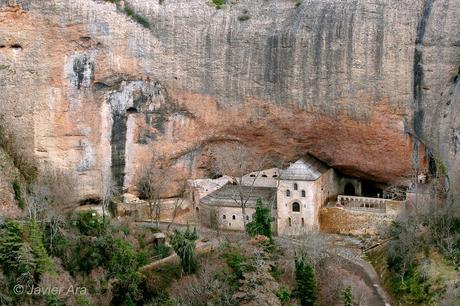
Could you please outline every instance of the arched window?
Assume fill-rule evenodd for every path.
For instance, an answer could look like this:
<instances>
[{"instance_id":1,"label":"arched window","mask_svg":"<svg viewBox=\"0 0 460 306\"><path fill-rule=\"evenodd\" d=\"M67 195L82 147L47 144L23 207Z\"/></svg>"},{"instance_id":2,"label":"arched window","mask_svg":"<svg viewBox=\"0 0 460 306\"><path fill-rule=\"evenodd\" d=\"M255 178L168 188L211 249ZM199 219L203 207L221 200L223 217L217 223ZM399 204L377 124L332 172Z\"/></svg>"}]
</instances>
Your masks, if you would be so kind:
<instances>
[{"instance_id":1,"label":"arched window","mask_svg":"<svg viewBox=\"0 0 460 306\"><path fill-rule=\"evenodd\" d=\"M290 195L290 190L286 190L286 196L289 197L290 197L291 193Z\"/></svg>"},{"instance_id":2,"label":"arched window","mask_svg":"<svg viewBox=\"0 0 460 306\"><path fill-rule=\"evenodd\" d=\"M298 184L296 183L294 183L294 190L298 190Z\"/></svg>"},{"instance_id":3,"label":"arched window","mask_svg":"<svg viewBox=\"0 0 460 306\"><path fill-rule=\"evenodd\" d=\"M301 192L301 196L304 197L306 197L306 193L305 190L302 190Z\"/></svg>"},{"instance_id":4,"label":"arched window","mask_svg":"<svg viewBox=\"0 0 460 306\"><path fill-rule=\"evenodd\" d=\"M199 207L196 207L195 209L198 214L199 212Z\"/></svg>"},{"instance_id":5,"label":"arched window","mask_svg":"<svg viewBox=\"0 0 460 306\"><path fill-rule=\"evenodd\" d=\"M224 216L221 218L226 219L226 215L222 215Z\"/></svg>"},{"instance_id":6,"label":"arched window","mask_svg":"<svg viewBox=\"0 0 460 306\"><path fill-rule=\"evenodd\" d=\"M292 226L292 223L291 218L288 218L289 227L290 226Z\"/></svg>"},{"instance_id":7,"label":"arched window","mask_svg":"<svg viewBox=\"0 0 460 306\"><path fill-rule=\"evenodd\" d=\"M292 211L295 212L300 212L300 204L298 202L294 202L292 205Z\"/></svg>"},{"instance_id":8,"label":"arched window","mask_svg":"<svg viewBox=\"0 0 460 306\"><path fill-rule=\"evenodd\" d=\"M305 226L305 222L303 217L301 220L301 224L303 228Z\"/></svg>"},{"instance_id":9,"label":"arched window","mask_svg":"<svg viewBox=\"0 0 460 306\"><path fill-rule=\"evenodd\" d=\"M232 217L233 220L236 220L236 216L234 214Z\"/></svg>"},{"instance_id":10,"label":"arched window","mask_svg":"<svg viewBox=\"0 0 460 306\"><path fill-rule=\"evenodd\" d=\"M249 216L247 214L246 216L246 220L248 221L249 220Z\"/></svg>"}]
</instances>

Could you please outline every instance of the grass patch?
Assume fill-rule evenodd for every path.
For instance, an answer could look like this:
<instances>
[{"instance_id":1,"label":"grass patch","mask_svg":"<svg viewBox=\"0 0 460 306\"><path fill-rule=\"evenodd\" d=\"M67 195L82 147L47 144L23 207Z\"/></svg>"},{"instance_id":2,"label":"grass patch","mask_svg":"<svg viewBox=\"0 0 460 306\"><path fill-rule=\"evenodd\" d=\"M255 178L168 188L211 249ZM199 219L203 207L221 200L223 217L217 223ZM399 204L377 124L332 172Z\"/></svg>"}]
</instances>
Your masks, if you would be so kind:
<instances>
[{"instance_id":1,"label":"grass patch","mask_svg":"<svg viewBox=\"0 0 460 306\"><path fill-rule=\"evenodd\" d=\"M151 27L150 26L150 24L148 20L144 17L136 13L133 9L126 5L124 9L125 14L130 17L132 17L130 18L144 27L147 28Z\"/></svg>"}]
</instances>

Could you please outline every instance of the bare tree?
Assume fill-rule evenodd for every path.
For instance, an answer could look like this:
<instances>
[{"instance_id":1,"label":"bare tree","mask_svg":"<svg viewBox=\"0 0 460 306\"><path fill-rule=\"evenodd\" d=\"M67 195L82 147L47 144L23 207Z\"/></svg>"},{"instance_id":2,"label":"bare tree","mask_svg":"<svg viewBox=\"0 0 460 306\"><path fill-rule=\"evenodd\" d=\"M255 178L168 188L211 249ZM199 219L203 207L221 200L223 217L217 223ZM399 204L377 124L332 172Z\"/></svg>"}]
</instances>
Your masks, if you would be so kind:
<instances>
[{"instance_id":1,"label":"bare tree","mask_svg":"<svg viewBox=\"0 0 460 306\"><path fill-rule=\"evenodd\" d=\"M175 198L173 207L172 218L170 223L168 224L167 229L168 230L169 230L172 223L174 223L175 219L176 218L178 209L181 208L183 203L185 199L185 195L187 182L186 180L181 180L179 183L180 187L180 191L179 195Z\"/></svg>"},{"instance_id":2,"label":"bare tree","mask_svg":"<svg viewBox=\"0 0 460 306\"><path fill-rule=\"evenodd\" d=\"M115 195L116 187L114 183L111 179L110 177L103 177L102 180L101 198L102 214L103 220L105 223L105 218L108 211L109 204L110 204L112 200L114 195Z\"/></svg>"},{"instance_id":3,"label":"bare tree","mask_svg":"<svg viewBox=\"0 0 460 306\"><path fill-rule=\"evenodd\" d=\"M255 183L260 174L261 168L266 162L266 157L257 157L240 143L236 143L214 151L216 162L216 170L220 173L229 176L236 186L234 195L232 197L235 202L242 210L244 225L246 227L247 220L246 219L246 210L247 204L254 189ZM251 178L243 183L243 177L247 174L255 171L255 174Z\"/></svg>"},{"instance_id":4,"label":"bare tree","mask_svg":"<svg viewBox=\"0 0 460 306\"><path fill-rule=\"evenodd\" d=\"M139 197L147 201L149 208L149 215L152 225L156 219L156 226L159 227L159 222L161 211L161 196L166 190L171 181L171 164L166 164L160 159L153 159L140 178L138 184Z\"/></svg>"}]
</instances>

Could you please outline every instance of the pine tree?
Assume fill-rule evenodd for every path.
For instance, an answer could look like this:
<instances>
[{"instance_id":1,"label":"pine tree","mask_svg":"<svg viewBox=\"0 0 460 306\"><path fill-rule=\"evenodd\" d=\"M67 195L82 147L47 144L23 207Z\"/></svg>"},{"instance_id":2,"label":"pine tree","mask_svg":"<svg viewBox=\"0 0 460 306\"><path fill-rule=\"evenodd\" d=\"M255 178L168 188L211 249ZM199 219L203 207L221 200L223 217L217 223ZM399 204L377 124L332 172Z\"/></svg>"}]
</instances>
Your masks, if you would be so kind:
<instances>
[{"instance_id":1,"label":"pine tree","mask_svg":"<svg viewBox=\"0 0 460 306\"><path fill-rule=\"evenodd\" d=\"M177 230L176 229L171 239L171 243L175 251L180 258L183 271L187 274L190 274L196 272L198 266L195 254L195 241L199 238L195 227L193 231L191 231L187 227L187 230L183 233Z\"/></svg>"},{"instance_id":2,"label":"pine tree","mask_svg":"<svg viewBox=\"0 0 460 306\"><path fill-rule=\"evenodd\" d=\"M309 306L314 305L317 298L317 289L315 276L313 267L302 257L297 257L295 260L295 274L297 283L297 287L296 292L300 300L302 306Z\"/></svg>"},{"instance_id":3,"label":"pine tree","mask_svg":"<svg viewBox=\"0 0 460 306\"><path fill-rule=\"evenodd\" d=\"M4 271L8 272L13 271L17 268L18 264L17 257L18 259L20 251L22 244L22 237L23 227L18 221L12 220L6 220L2 230L0 232L0 262L2 266Z\"/></svg>"},{"instance_id":4,"label":"pine tree","mask_svg":"<svg viewBox=\"0 0 460 306\"><path fill-rule=\"evenodd\" d=\"M271 217L269 207L265 206L261 199L258 199L257 201L255 214L254 212L253 217L253 221L247 224L246 229L249 235L253 236L257 235L261 235L265 236L271 240L272 240Z\"/></svg>"}]
</instances>

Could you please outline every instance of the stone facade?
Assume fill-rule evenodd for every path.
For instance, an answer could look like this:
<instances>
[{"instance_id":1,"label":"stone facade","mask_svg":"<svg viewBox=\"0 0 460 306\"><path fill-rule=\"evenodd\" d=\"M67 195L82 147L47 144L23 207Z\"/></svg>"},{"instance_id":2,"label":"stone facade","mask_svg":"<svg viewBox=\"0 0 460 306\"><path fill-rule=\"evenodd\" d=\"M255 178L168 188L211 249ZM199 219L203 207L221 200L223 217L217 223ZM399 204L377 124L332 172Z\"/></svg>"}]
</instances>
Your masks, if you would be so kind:
<instances>
[{"instance_id":1,"label":"stone facade","mask_svg":"<svg viewBox=\"0 0 460 306\"><path fill-rule=\"evenodd\" d=\"M291 164L287 169L273 168L250 173L244 176L243 181L252 200L247 207L246 215L247 221L251 220L252 214L255 210L255 203L259 196L272 210L272 214L275 218L274 231L281 235L297 235L303 232L319 228L319 210L329 202L335 199L341 186L341 182L335 171L311 156L307 156ZM241 187L228 185L209 194L200 200L201 222L206 226L216 227L229 230L244 230L244 225L241 207L237 205L239 195L237 191ZM263 192L265 190L273 190L277 195L272 202ZM234 190L233 194L230 190Z\"/></svg>"},{"instance_id":2,"label":"stone facade","mask_svg":"<svg viewBox=\"0 0 460 306\"><path fill-rule=\"evenodd\" d=\"M227 207L223 206L219 207L211 207L203 205L200 208L200 220L202 225L212 228L217 229L228 230L245 231L242 209L239 207ZM252 216L256 210L254 208L246 208L246 222L252 221Z\"/></svg>"},{"instance_id":3,"label":"stone facade","mask_svg":"<svg viewBox=\"0 0 460 306\"><path fill-rule=\"evenodd\" d=\"M311 157L308 157L306 161L301 159L289 168L281 172L279 184L277 191L277 226L279 235L294 235L306 231L319 228L319 210L332 199L336 198L338 193L339 181L334 169L328 168L324 165ZM307 167L300 172L306 173L313 168L318 172L311 175L297 175L292 176L288 174L290 168L297 164Z\"/></svg>"}]
</instances>

